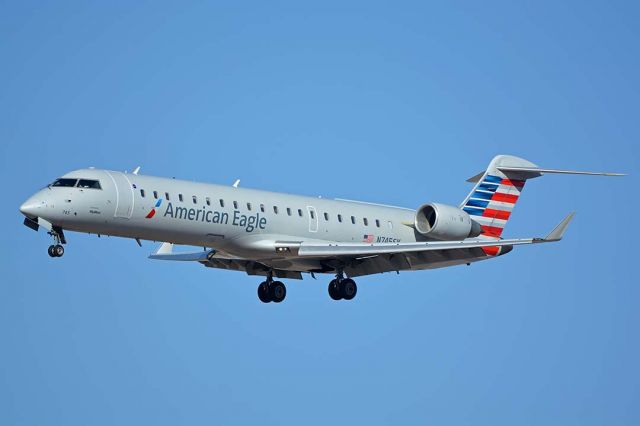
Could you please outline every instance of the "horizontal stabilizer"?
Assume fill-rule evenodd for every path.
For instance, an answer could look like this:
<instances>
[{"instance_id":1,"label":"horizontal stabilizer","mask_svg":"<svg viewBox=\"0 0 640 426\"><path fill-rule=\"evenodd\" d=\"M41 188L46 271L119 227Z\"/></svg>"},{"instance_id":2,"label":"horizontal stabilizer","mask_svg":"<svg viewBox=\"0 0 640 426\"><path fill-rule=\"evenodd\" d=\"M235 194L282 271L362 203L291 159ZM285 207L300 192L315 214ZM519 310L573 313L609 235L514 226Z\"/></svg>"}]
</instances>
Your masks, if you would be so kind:
<instances>
[{"instance_id":1,"label":"horizontal stabilizer","mask_svg":"<svg viewBox=\"0 0 640 426\"><path fill-rule=\"evenodd\" d=\"M467 179L467 182L474 183L476 183L480 181L485 174L485 171L483 171Z\"/></svg>"},{"instance_id":2,"label":"horizontal stabilizer","mask_svg":"<svg viewBox=\"0 0 640 426\"><path fill-rule=\"evenodd\" d=\"M582 175L605 176L625 176L625 174L617 173L600 172L580 171L569 170L549 169L534 167L499 166L496 168L507 175L515 174L518 177L524 179L528 179L540 176L544 174L567 174Z\"/></svg>"}]
</instances>

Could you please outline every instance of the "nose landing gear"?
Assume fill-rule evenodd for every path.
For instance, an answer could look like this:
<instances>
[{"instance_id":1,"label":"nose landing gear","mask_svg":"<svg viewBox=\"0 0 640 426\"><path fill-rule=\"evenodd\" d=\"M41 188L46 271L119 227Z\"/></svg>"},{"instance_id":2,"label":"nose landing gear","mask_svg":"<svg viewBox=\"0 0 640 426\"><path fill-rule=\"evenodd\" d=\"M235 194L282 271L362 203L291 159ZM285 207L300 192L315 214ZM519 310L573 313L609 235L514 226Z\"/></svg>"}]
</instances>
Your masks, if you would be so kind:
<instances>
[{"instance_id":1,"label":"nose landing gear","mask_svg":"<svg viewBox=\"0 0 640 426\"><path fill-rule=\"evenodd\" d=\"M55 245L50 245L48 249L48 253L50 257L62 257L64 254L64 248L61 244L57 244Z\"/></svg>"},{"instance_id":2,"label":"nose landing gear","mask_svg":"<svg viewBox=\"0 0 640 426\"><path fill-rule=\"evenodd\" d=\"M62 257L65 251L63 246L66 242L62 229L58 228L58 229L54 228L47 233L52 236L55 242L55 244L48 246L48 253L50 257Z\"/></svg>"}]
</instances>

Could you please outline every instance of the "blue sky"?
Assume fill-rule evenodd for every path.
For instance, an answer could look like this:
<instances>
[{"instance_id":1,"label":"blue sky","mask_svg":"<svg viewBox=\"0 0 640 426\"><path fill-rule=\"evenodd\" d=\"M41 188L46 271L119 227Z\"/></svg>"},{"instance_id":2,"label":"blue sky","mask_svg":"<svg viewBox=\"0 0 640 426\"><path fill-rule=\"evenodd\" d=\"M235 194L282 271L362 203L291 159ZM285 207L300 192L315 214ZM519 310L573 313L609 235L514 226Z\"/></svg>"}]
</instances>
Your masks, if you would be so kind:
<instances>
[{"instance_id":1,"label":"blue sky","mask_svg":"<svg viewBox=\"0 0 640 426\"><path fill-rule=\"evenodd\" d=\"M640 392L636 260L638 164L639 10L634 2L364 2L360 3L210 2L24 2L0 4L0 145L3 187L0 307L0 424L329 424L639 424ZM239 177L245 187L372 201L411 207L430 201L458 204L471 188L464 180L482 170L496 153L517 154L545 167L628 172L629 178L545 177L528 184L504 235L518 237L543 235L569 211L578 211L565 239L559 244L520 248L499 259L466 267L360 278L358 298L350 303L331 302L326 291L328 276L289 282L285 303L262 305L256 297L257 278L237 273L146 260L155 244L69 233L65 258L47 257L48 237L22 226L18 207L29 195L64 172L89 165L127 171L140 164L143 173L230 184Z\"/></svg>"}]
</instances>

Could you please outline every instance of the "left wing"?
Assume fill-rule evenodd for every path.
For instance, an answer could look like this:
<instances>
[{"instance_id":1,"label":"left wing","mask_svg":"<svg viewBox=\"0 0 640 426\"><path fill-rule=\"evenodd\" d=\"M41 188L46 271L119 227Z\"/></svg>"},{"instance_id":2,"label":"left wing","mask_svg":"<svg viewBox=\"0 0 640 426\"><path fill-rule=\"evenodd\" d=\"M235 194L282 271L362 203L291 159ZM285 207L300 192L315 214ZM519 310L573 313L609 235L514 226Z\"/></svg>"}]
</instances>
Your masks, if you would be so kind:
<instances>
[{"instance_id":1,"label":"left wing","mask_svg":"<svg viewBox=\"0 0 640 426\"><path fill-rule=\"evenodd\" d=\"M352 277L377 273L410 269L423 269L449 266L481 260L487 256L482 248L533 244L560 241L575 213L571 213L566 217L544 238L507 239L498 240L490 239L469 239L461 241L435 241L391 244L387 243L377 244L329 242L325 243L311 242L302 242L294 251L299 258L317 259L320 267L314 272L325 272L333 270L336 261L345 266L345 272ZM148 258L162 260L185 261L197 262L209 267L239 271L243 271L250 275L268 276L270 272L276 277L283 278L302 279L302 271L278 269L273 269L259 261L231 256L212 249L195 252L173 252L173 243L164 243ZM313 270L304 270L304 272L313 272Z\"/></svg>"},{"instance_id":2,"label":"left wing","mask_svg":"<svg viewBox=\"0 0 640 426\"><path fill-rule=\"evenodd\" d=\"M575 213L573 212L566 216L545 238L505 239L499 240L477 239L469 239L461 241L439 241L404 243L382 243L378 244L358 243L328 243L324 244L312 243L302 243L297 254L303 257L359 257L389 254L412 253L439 250L450 250L521 245L553 242L561 240L567 228Z\"/></svg>"}]
</instances>

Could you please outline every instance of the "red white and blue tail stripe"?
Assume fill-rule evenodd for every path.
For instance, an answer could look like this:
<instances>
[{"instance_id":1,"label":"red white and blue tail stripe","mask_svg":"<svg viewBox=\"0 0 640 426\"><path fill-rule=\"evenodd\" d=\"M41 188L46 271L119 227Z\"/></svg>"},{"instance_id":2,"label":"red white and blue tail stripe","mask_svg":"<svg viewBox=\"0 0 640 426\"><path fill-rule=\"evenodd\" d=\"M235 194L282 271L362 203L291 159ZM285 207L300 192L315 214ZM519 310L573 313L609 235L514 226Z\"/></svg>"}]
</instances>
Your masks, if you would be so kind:
<instances>
[{"instance_id":1,"label":"red white and blue tail stripe","mask_svg":"<svg viewBox=\"0 0 640 426\"><path fill-rule=\"evenodd\" d=\"M497 168L500 164L511 163L533 165L525 160L510 156L498 156L493 160L488 169L477 183L473 190L467 197L461 206L463 210L469 214L471 218L481 226L482 232L479 238L500 239L505 226L509 219L525 185L525 180L511 178ZM501 252L499 247L485 247L483 249L487 255L497 255Z\"/></svg>"},{"instance_id":2,"label":"red white and blue tail stripe","mask_svg":"<svg viewBox=\"0 0 640 426\"><path fill-rule=\"evenodd\" d=\"M463 208L473 219L481 225L483 235L498 238L500 237L518 199L526 181L511 179L494 175L487 174L470 195Z\"/></svg>"}]
</instances>

